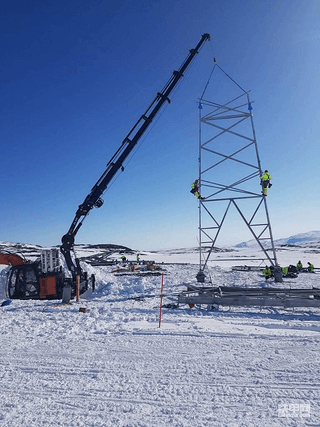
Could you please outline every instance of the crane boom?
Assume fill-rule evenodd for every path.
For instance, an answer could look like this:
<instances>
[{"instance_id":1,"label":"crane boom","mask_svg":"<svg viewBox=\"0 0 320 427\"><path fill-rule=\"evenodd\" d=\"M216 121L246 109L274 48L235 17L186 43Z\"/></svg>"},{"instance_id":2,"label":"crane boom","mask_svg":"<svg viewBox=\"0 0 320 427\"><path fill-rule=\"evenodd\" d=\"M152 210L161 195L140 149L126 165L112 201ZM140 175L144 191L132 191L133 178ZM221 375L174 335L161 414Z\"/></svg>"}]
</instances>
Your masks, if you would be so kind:
<instances>
[{"instance_id":1,"label":"crane boom","mask_svg":"<svg viewBox=\"0 0 320 427\"><path fill-rule=\"evenodd\" d=\"M68 267L72 274L76 275L81 273L80 265L76 258L76 267L72 260L70 252L74 246L75 236L82 225L83 221L93 207L101 207L103 203L101 197L109 184L120 169L123 170L123 163L145 132L165 102L170 103L169 95L182 77L184 73L204 42L210 39L210 34L204 33L195 48L190 50L188 55L178 71L174 71L173 74L161 92L158 92L155 98L124 139L118 149L107 164L107 168L98 180L77 210L74 218L68 231L62 238L62 244L60 249L65 258Z\"/></svg>"}]
</instances>

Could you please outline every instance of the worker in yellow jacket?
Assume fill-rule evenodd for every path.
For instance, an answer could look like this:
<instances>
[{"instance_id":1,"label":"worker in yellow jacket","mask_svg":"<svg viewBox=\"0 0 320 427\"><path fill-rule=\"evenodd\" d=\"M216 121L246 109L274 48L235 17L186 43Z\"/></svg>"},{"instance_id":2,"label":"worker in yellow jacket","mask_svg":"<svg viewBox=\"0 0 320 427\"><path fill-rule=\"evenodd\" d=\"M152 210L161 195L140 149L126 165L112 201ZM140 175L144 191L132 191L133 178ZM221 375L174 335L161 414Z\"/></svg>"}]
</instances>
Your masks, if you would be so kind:
<instances>
[{"instance_id":1,"label":"worker in yellow jacket","mask_svg":"<svg viewBox=\"0 0 320 427\"><path fill-rule=\"evenodd\" d=\"M265 170L265 171L260 177L262 188L262 194L265 196L267 196L268 190L268 186L269 188L273 185L269 182L271 181L271 176L268 171L269 170Z\"/></svg>"},{"instance_id":2,"label":"worker in yellow jacket","mask_svg":"<svg viewBox=\"0 0 320 427\"><path fill-rule=\"evenodd\" d=\"M190 192L195 195L198 199L204 199L203 196L202 198L199 192L199 181L196 179L191 185L191 190Z\"/></svg>"},{"instance_id":3,"label":"worker in yellow jacket","mask_svg":"<svg viewBox=\"0 0 320 427\"><path fill-rule=\"evenodd\" d=\"M308 262L308 271L310 272L314 272L314 265L312 263Z\"/></svg>"},{"instance_id":4,"label":"worker in yellow jacket","mask_svg":"<svg viewBox=\"0 0 320 427\"><path fill-rule=\"evenodd\" d=\"M264 275L266 280L268 280L271 276L271 270L268 266L264 266L266 267L263 270L263 275Z\"/></svg>"}]
</instances>

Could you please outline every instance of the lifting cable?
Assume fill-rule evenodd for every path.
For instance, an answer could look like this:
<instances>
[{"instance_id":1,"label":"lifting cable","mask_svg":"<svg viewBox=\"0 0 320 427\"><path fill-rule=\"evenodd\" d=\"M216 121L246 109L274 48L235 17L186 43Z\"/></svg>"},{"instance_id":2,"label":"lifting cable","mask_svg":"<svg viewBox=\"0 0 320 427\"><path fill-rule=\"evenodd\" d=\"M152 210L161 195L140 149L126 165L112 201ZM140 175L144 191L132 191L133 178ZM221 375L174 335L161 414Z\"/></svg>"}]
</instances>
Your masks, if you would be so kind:
<instances>
[{"instance_id":1,"label":"lifting cable","mask_svg":"<svg viewBox=\"0 0 320 427\"><path fill-rule=\"evenodd\" d=\"M210 81L213 73L217 64L216 61L213 48L212 40L210 38L210 45L212 50L212 54L214 65L212 69L207 82L202 93L201 97L200 98L199 107L201 110L201 102L206 91Z\"/></svg>"},{"instance_id":2,"label":"lifting cable","mask_svg":"<svg viewBox=\"0 0 320 427\"><path fill-rule=\"evenodd\" d=\"M230 76L217 64L217 66L230 80L234 83L246 94L248 92L246 91Z\"/></svg>"},{"instance_id":3,"label":"lifting cable","mask_svg":"<svg viewBox=\"0 0 320 427\"><path fill-rule=\"evenodd\" d=\"M204 89L200 98L199 108L200 108L201 102L203 99L205 93L209 84L214 71L216 67L227 77L242 91L245 93L243 94L249 93L243 89L234 79L219 66L217 62L215 57L213 57L214 66L213 67L211 71L207 82L205 85Z\"/></svg>"},{"instance_id":4,"label":"lifting cable","mask_svg":"<svg viewBox=\"0 0 320 427\"><path fill-rule=\"evenodd\" d=\"M201 102L203 98L208 86L211 79L213 73L217 64L216 65L216 61L214 57L214 65L212 69L207 82L205 86L202 94L200 98L200 105L201 103Z\"/></svg>"}]
</instances>

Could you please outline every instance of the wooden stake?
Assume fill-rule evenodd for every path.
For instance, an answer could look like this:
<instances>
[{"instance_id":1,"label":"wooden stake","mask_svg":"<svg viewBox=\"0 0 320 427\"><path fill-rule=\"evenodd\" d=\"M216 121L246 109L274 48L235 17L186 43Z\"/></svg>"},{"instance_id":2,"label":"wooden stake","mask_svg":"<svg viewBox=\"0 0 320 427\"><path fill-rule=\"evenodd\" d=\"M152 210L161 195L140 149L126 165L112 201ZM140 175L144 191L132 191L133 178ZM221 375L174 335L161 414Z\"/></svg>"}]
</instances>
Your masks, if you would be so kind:
<instances>
[{"instance_id":1,"label":"wooden stake","mask_svg":"<svg viewBox=\"0 0 320 427\"><path fill-rule=\"evenodd\" d=\"M77 275L76 278L76 301L79 302L80 300L80 275Z\"/></svg>"}]
</instances>

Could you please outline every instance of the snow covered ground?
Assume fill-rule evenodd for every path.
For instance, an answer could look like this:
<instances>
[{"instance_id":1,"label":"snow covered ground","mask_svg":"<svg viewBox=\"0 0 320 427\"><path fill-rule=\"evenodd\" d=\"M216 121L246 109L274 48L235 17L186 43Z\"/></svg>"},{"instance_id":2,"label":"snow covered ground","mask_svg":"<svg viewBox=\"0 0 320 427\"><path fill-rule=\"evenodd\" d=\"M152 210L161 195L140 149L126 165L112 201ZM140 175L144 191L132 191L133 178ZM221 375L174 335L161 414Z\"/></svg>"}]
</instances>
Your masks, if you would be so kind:
<instances>
[{"instance_id":1,"label":"snow covered ground","mask_svg":"<svg viewBox=\"0 0 320 427\"><path fill-rule=\"evenodd\" d=\"M8 427L47 426L178 427L223 426L227 427L312 426L320 426L320 309L297 309L221 308L212 312L203 306L191 309L187 306L162 310L162 322L159 328L161 276L117 276L110 272L114 267L87 265L87 272L96 274L97 290L86 294L79 303L64 306L58 301L12 301L11 305L0 307L1 340L0 353L0 426ZM164 304L175 303L177 294L186 288L181 284L193 281L198 271L198 254L194 251L175 251L145 253L141 256L164 264ZM235 262L224 264L218 261L224 254L216 254L216 260L210 262L210 273L215 285L245 286L265 286L264 280L258 272L231 271L230 264L246 264L236 258L253 255L250 248L242 248L234 254ZM315 247L281 247L277 253L281 265L295 264L300 258L305 265L308 260L320 267L320 251ZM298 288L320 287L320 274L300 274L297 279L287 279L283 285ZM1 277L0 297L4 298L4 272ZM79 312L80 307L86 308L86 313Z\"/></svg>"}]
</instances>

